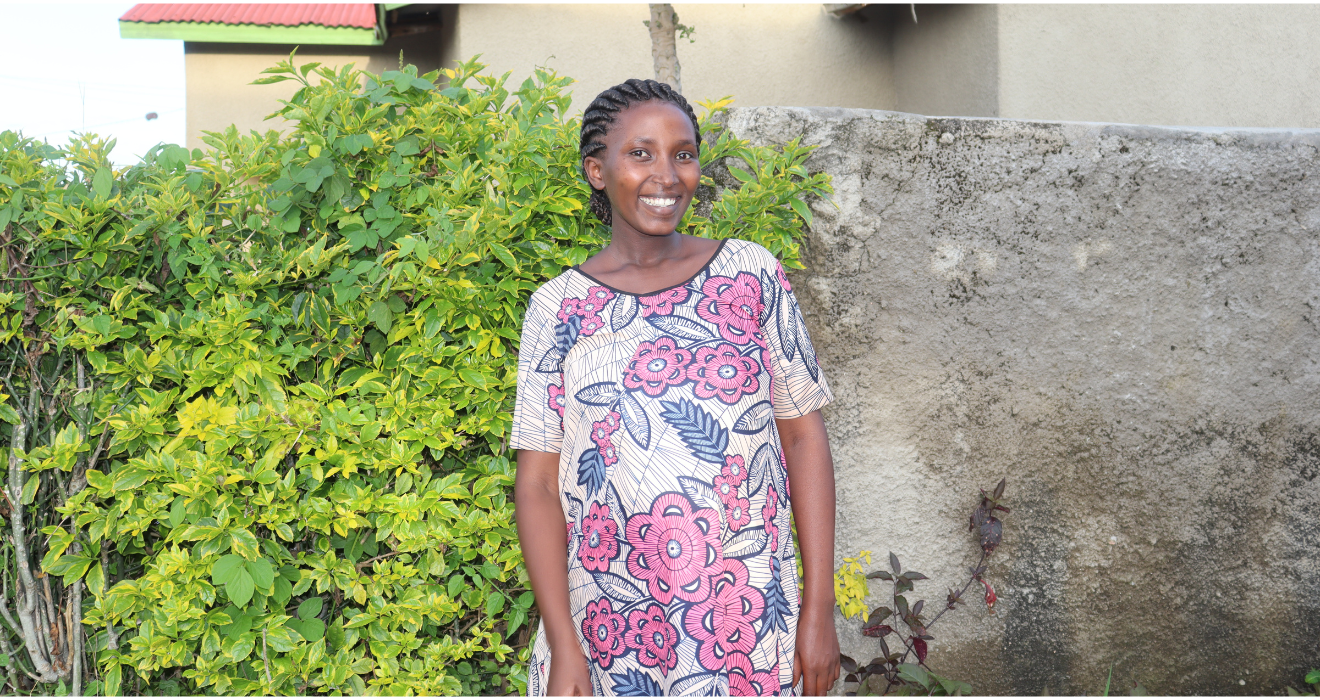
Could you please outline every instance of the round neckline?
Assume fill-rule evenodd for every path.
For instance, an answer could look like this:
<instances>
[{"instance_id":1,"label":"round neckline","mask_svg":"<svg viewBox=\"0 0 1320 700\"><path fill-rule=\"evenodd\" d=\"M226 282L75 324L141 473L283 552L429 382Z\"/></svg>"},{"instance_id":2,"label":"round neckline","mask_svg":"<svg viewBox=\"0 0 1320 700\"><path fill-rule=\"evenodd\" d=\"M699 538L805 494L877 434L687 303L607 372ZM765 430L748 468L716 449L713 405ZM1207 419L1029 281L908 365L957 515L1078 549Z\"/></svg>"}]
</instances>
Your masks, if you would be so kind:
<instances>
[{"instance_id":1,"label":"round neckline","mask_svg":"<svg viewBox=\"0 0 1320 700\"><path fill-rule=\"evenodd\" d=\"M643 293L630 292L618 289L604 282L581 270L577 264L569 268L596 284L616 293L636 297L644 297L653 296L685 286L707 271L719 257L730 239L721 239L717 248L704 265L688 278L679 283L655 291Z\"/></svg>"}]
</instances>

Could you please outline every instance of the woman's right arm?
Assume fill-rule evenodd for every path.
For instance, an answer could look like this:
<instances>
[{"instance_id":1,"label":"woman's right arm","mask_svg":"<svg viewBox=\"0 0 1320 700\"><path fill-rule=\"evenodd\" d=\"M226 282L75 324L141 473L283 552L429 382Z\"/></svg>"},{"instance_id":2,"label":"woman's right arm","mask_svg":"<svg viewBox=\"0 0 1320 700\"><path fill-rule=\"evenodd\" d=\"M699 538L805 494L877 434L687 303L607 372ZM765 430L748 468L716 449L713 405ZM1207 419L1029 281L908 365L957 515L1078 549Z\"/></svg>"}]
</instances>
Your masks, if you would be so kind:
<instances>
[{"instance_id":1,"label":"woman's right arm","mask_svg":"<svg viewBox=\"0 0 1320 700\"><path fill-rule=\"evenodd\" d=\"M516 520L520 543L552 657L547 693L551 696L587 696L593 694L586 658L582 653L569 605L567 567L566 522L558 494L558 478L559 454L529 450L518 450L515 489Z\"/></svg>"}]
</instances>

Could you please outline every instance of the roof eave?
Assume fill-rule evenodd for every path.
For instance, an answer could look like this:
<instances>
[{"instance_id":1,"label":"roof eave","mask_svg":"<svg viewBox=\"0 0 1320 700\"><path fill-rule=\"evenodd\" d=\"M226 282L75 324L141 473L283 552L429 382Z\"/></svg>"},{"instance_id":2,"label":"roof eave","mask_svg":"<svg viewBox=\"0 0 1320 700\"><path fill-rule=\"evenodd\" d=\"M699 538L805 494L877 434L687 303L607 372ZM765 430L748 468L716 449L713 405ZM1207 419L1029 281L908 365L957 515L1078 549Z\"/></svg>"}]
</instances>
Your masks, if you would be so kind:
<instances>
[{"instance_id":1,"label":"roof eave","mask_svg":"<svg viewBox=\"0 0 1320 700\"><path fill-rule=\"evenodd\" d=\"M165 39L198 42L290 44L311 45L383 45L386 38L378 23L375 28L344 27L328 27L317 25L284 26L272 25L233 25L217 23L177 22L143 22L119 21L121 38L138 39Z\"/></svg>"}]
</instances>

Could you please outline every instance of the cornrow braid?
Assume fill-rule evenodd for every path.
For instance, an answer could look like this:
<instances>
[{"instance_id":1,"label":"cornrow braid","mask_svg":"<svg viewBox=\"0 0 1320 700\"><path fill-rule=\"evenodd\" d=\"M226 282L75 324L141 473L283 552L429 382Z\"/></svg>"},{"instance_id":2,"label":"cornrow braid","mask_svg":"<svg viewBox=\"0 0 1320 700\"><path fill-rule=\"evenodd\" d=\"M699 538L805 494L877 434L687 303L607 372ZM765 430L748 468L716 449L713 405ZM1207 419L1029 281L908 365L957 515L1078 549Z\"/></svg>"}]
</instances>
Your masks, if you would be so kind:
<instances>
[{"instance_id":1,"label":"cornrow braid","mask_svg":"<svg viewBox=\"0 0 1320 700\"><path fill-rule=\"evenodd\" d=\"M684 97L667 84L653 80L630 79L600 93L588 106L582 118L580 145L580 159L594 156L606 147L603 140L618 114L632 105L652 101L668 102L683 109L691 121L696 137L698 152L700 148L701 137L698 121L692 108ZM593 187L589 203L591 211L607 226L612 224L612 210L605 191Z\"/></svg>"}]
</instances>

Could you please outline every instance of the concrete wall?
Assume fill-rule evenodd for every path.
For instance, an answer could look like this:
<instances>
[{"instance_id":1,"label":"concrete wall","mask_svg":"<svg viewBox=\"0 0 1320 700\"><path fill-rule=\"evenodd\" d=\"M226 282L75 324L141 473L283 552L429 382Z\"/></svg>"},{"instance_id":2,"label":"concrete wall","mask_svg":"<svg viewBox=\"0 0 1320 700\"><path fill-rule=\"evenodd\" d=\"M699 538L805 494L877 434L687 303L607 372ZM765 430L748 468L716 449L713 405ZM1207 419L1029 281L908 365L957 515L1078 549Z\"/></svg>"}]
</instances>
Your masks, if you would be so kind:
<instances>
[{"instance_id":1,"label":"concrete wall","mask_svg":"<svg viewBox=\"0 0 1320 700\"><path fill-rule=\"evenodd\" d=\"M998 5L999 79L999 115L1011 118L1216 126L1320 127L1320 51L1315 38L1320 25L1320 5L1187 5L1082 4L1076 5Z\"/></svg>"},{"instance_id":2,"label":"concrete wall","mask_svg":"<svg viewBox=\"0 0 1320 700\"><path fill-rule=\"evenodd\" d=\"M834 175L835 197L812 205L817 218L804 254L807 268L793 279L837 401L825 409L839 482L838 555L873 550L879 568L889 550L933 580L916 583L932 611L976 559L966 522L978 491L1007 476L1011 514L987 576L1000 590L999 614L988 614L978 597L936 625L928 665L990 694L1100 693L1112 664L1116 695L1138 682L1155 694L1277 694L1320 663L1320 227L1320 131L1208 131L979 119L934 119L890 112L762 108L735 111L731 128L756 142L783 142L798 135L819 147L808 167ZM841 620L844 652L869 660L878 647Z\"/></svg>"},{"instance_id":3,"label":"concrete wall","mask_svg":"<svg viewBox=\"0 0 1320 700\"><path fill-rule=\"evenodd\" d=\"M693 102L733 95L741 106L777 105L893 108L895 96L887 26L881 21L840 20L827 13L821 4L673 5L682 23L696 28L692 42L680 41L677 46L685 96ZM530 75L535 66L543 65L575 78L573 111L581 110L601 91L632 77L649 78L654 75L649 34L642 22L650 18L646 5L617 4L533 5L465 4L458 6L456 38L449 56L456 58L480 54L494 74L512 70L515 83Z\"/></svg>"}]
</instances>

